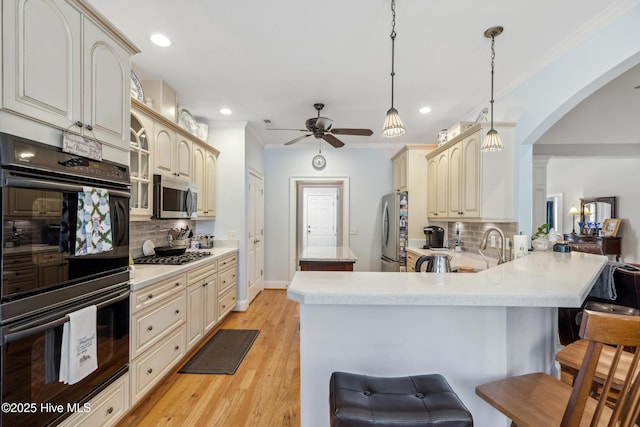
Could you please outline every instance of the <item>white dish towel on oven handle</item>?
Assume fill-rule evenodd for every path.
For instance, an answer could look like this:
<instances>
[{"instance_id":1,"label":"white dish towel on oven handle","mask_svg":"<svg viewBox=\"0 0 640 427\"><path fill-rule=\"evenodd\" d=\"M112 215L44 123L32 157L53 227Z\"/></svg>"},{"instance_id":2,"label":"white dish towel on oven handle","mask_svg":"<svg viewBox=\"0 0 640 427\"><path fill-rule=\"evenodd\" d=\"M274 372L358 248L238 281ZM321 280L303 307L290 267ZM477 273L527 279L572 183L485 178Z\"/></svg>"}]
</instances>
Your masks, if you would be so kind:
<instances>
[{"instance_id":1,"label":"white dish towel on oven handle","mask_svg":"<svg viewBox=\"0 0 640 427\"><path fill-rule=\"evenodd\" d=\"M60 368L60 382L67 384L75 384L97 369L98 365L97 360L97 335L96 331L97 317L97 307L93 305L68 314L70 320L64 324L63 329Z\"/></svg>"}]
</instances>

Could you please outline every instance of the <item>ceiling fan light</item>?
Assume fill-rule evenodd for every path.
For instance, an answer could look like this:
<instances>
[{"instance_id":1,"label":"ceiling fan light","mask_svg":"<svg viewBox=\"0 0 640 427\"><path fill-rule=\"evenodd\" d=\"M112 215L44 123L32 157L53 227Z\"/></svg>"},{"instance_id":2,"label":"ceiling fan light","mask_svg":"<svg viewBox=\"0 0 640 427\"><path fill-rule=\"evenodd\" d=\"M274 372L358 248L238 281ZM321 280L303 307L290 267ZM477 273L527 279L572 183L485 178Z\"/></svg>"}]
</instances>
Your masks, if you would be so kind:
<instances>
[{"instance_id":1,"label":"ceiling fan light","mask_svg":"<svg viewBox=\"0 0 640 427\"><path fill-rule=\"evenodd\" d=\"M500 137L495 129L492 128L488 131L485 139L481 147L481 151L486 152L498 151L504 149L504 147Z\"/></svg>"},{"instance_id":2,"label":"ceiling fan light","mask_svg":"<svg viewBox=\"0 0 640 427\"><path fill-rule=\"evenodd\" d=\"M387 112L382 132L383 137L395 137L400 136L406 133L406 130L400 118L397 110L392 107Z\"/></svg>"}]
</instances>

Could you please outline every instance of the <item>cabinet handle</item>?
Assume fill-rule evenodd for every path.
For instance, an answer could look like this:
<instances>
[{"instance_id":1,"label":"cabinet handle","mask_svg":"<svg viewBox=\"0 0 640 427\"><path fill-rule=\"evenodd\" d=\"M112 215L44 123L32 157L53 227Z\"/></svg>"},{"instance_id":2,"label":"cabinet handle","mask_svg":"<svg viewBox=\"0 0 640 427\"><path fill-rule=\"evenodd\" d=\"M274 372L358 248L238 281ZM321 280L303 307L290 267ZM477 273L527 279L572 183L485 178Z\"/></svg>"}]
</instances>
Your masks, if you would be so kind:
<instances>
[{"instance_id":1,"label":"cabinet handle","mask_svg":"<svg viewBox=\"0 0 640 427\"><path fill-rule=\"evenodd\" d=\"M108 413L106 414L110 414L113 413L114 409L113 407L109 407L106 412Z\"/></svg>"},{"instance_id":2,"label":"cabinet handle","mask_svg":"<svg viewBox=\"0 0 640 427\"><path fill-rule=\"evenodd\" d=\"M149 330L147 331L152 331L153 330L153 326L150 325L147 329Z\"/></svg>"},{"instance_id":3,"label":"cabinet handle","mask_svg":"<svg viewBox=\"0 0 640 427\"><path fill-rule=\"evenodd\" d=\"M76 121L75 124L76 126L81 128L83 127L83 123L80 121Z\"/></svg>"},{"instance_id":4,"label":"cabinet handle","mask_svg":"<svg viewBox=\"0 0 640 427\"><path fill-rule=\"evenodd\" d=\"M147 371L148 374L151 374L153 371L152 367L151 369L150 367Z\"/></svg>"},{"instance_id":5,"label":"cabinet handle","mask_svg":"<svg viewBox=\"0 0 640 427\"><path fill-rule=\"evenodd\" d=\"M152 299L153 298L153 294L149 294L148 297L148 299Z\"/></svg>"},{"instance_id":6,"label":"cabinet handle","mask_svg":"<svg viewBox=\"0 0 640 427\"><path fill-rule=\"evenodd\" d=\"M94 130L93 129L92 125L89 124L85 126L87 130L88 129L90 131Z\"/></svg>"}]
</instances>

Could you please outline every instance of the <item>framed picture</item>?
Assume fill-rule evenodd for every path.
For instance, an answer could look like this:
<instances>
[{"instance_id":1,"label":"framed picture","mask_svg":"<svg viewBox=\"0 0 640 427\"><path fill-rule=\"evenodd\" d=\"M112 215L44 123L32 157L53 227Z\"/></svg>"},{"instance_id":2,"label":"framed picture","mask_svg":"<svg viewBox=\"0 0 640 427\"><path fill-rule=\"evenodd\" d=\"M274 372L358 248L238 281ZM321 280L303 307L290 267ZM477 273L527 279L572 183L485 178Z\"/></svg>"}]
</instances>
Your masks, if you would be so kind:
<instances>
[{"instance_id":1,"label":"framed picture","mask_svg":"<svg viewBox=\"0 0 640 427\"><path fill-rule=\"evenodd\" d=\"M604 235L608 237L613 237L617 236L618 230L620 226L621 220L617 218L608 218L610 219L605 219L602 229L604 231Z\"/></svg>"}]
</instances>

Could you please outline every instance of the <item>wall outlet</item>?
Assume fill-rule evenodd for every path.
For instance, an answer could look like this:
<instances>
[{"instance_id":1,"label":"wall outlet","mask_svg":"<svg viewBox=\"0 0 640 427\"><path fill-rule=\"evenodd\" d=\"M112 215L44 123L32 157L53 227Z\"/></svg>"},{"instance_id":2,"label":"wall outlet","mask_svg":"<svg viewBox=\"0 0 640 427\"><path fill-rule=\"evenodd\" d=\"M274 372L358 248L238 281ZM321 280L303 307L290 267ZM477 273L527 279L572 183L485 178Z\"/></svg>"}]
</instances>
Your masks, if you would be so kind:
<instances>
[{"instance_id":1,"label":"wall outlet","mask_svg":"<svg viewBox=\"0 0 640 427\"><path fill-rule=\"evenodd\" d=\"M351 227L350 232L351 235L357 235L359 230L358 229L357 227Z\"/></svg>"},{"instance_id":2,"label":"wall outlet","mask_svg":"<svg viewBox=\"0 0 640 427\"><path fill-rule=\"evenodd\" d=\"M237 240L237 236L235 231L228 231L227 234L227 239L230 240Z\"/></svg>"},{"instance_id":3,"label":"wall outlet","mask_svg":"<svg viewBox=\"0 0 640 427\"><path fill-rule=\"evenodd\" d=\"M490 246L493 248L497 247L496 246L496 237L495 235L491 235L490 238Z\"/></svg>"}]
</instances>

